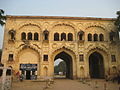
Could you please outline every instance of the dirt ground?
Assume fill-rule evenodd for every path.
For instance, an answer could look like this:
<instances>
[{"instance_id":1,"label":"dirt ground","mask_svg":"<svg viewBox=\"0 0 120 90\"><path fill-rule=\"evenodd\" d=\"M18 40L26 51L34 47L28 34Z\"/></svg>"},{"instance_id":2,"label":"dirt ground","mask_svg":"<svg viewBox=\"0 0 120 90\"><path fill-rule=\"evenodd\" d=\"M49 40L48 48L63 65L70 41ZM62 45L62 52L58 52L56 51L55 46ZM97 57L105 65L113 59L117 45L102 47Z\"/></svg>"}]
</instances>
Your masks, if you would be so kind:
<instances>
[{"instance_id":1,"label":"dirt ground","mask_svg":"<svg viewBox=\"0 0 120 90\"><path fill-rule=\"evenodd\" d=\"M46 82L34 81L29 81L17 82L13 82L12 86L12 90L116 90L120 90L120 89L119 89L120 85L118 85L117 83L107 82L103 81L105 80L93 80L85 82L83 82L76 80L62 79L58 79L56 80L55 80L54 84L51 84L47 89L45 88L46 86ZM106 88L106 89L104 88L105 86Z\"/></svg>"}]
</instances>

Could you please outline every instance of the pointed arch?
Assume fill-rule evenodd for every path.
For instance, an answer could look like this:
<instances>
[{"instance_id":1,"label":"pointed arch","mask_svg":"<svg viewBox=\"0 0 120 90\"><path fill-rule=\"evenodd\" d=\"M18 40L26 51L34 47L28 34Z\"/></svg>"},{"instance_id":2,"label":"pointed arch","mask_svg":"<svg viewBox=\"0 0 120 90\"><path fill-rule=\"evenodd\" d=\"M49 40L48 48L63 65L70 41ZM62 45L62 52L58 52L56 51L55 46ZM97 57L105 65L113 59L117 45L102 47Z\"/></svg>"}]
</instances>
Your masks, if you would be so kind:
<instances>
[{"instance_id":1,"label":"pointed arch","mask_svg":"<svg viewBox=\"0 0 120 90\"><path fill-rule=\"evenodd\" d=\"M105 76L105 71L104 66L105 68L104 63L104 59L102 54L98 52L94 52L90 54L89 59L89 69L90 77L93 78L104 78Z\"/></svg>"},{"instance_id":2,"label":"pointed arch","mask_svg":"<svg viewBox=\"0 0 120 90\"><path fill-rule=\"evenodd\" d=\"M69 71L67 71L72 73L70 74L71 73L67 74L68 76L68 78L75 79L77 76L76 68L77 70L76 63L76 57L75 53L71 50L64 47L59 49L58 49L53 52L51 56L52 61L53 63L53 67L52 65L53 69L53 72L51 73L54 73L54 60L58 58L59 57L64 59L64 61L65 59L69 67ZM70 60L71 64L69 63L68 62L66 59L66 57L69 61ZM71 69L73 71L70 71L70 67ZM74 72L74 73L73 74L73 72Z\"/></svg>"},{"instance_id":3,"label":"pointed arch","mask_svg":"<svg viewBox=\"0 0 120 90\"><path fill-rule=\"evenodd\" d=\"M95 77L93 76L92 72L90 75L90 71L91 73L90 67L90 62L93 66L92 67L95 68L98 67L97 68L99 69L99 72L97 72L95 69L96 73L97 73L101 73L96 75L98 76L95 78L105 78L105 73L106 75L108 71L106 70L109 70L108 57L109 59L108 55L109 57L108 51L103 48L99 47L91 47L93 48L88 48L87 54L88 66L89 73L89 77L91 77L91 74L92 74L93 78ZM92 64L94 63L96 63L96 66L97 67L94 67L94 65ZM93 63L92 63L92 59L93 61ZM101 65L102 69L100 67ZM97 61L98 59L98 63Z\"/></svg>"}]
</instances>

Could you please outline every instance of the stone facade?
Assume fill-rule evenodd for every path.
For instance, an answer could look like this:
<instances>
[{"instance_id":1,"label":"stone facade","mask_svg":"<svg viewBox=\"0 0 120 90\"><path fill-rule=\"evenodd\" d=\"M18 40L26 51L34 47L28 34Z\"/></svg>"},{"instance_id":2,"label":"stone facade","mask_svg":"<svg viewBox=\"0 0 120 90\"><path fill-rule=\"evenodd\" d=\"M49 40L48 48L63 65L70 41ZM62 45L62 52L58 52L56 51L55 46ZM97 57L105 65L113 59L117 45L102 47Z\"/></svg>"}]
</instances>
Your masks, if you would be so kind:
<instances>
[{"instance_id":1,"label":"stone facade","mask_svg":"<svg viewBox=\"0 0 120 90\"><path fill-rule=\"evenodd\" d=\"M114 23L115 19L109 18L96 18L74 17L63 17L41 16L7 16L6 25L5 24L4 35L3 47L2 62L6 68L6 66L11 66L15 72L19 71L25 75L29 79L29 75L36 75L38 79L39 78L48 77L53 77L54 75L54 61L58 58L64 59L68 67L68 78L74 79L79 78L103 78L106 76L104 75L109 75L115 72L117 73L119 68L120 62L119 60L120 56L118 37L116 33L116 29L114 25ZM73 35L68 35L68 34L72 34ZM55 33L57 33L56 37ZM34 34L37 33L36 35Z\"/></svg>"}]
</instances>

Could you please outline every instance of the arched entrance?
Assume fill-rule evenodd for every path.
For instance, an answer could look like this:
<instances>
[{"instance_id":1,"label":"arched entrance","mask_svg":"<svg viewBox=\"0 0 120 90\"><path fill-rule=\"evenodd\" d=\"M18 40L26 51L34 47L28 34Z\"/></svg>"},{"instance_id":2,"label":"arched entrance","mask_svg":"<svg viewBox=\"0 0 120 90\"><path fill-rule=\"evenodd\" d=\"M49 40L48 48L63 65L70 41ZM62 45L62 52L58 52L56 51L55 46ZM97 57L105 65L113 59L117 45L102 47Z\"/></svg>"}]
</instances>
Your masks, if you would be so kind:
<instances>
[{"instance_id":1,"label":"arched entrance","mask_svg":"<svg viewBox=\"0 0 120 90\"><path fill-rule=\"evenodd\" d=\"M24 77L24 79L28 80L32 80L37 79L37 75L39 75L36 73L39 73L39 67L38 69L39 61L39 53L37 52L33 49L29 48L24 48L26 49L23 49L19 52L18 57L19 64L18 68L20 72Z\"/></svg>"},{"instance_id":2,"label":"arched entrance","mask_svg":"<svg viewBox=\"0 0 120 90\"><path fill-rule=\"evenodd\" d=\"M65 73L66 77L66 78L71 79L73 79L73 66L72 57L67 53L63 51L59 53L55 56L54 61L60 58L61 59L65 61L66 65L66 75Z\"/></svg>"},{"instance_id":3,"label":"arched entrance","mask_svg":"<svg viewBox=\"0 0 120 90\"><path fill-rule=\"evenodd\" d=\"M104 72L104 66L103 57L100 53L96 52L92 53L89 57L89 69L90 77L93 78L104 78L104 74L105 70Z\"/></svg>"}]
</instances>

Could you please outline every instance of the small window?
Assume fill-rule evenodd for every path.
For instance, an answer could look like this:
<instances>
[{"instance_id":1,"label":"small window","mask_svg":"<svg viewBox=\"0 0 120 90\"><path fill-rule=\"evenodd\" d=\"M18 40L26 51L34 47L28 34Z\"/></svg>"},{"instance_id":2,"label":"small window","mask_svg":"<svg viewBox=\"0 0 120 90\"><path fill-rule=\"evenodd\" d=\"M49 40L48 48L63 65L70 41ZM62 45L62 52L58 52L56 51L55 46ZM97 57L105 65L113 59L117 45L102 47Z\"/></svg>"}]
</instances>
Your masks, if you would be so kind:
<instances>
[{"instance_id":1,"label":"small window","mask_svg":"<svg viewBox=\"0 0 120 90\"><path fill-rule=\"evenodd\" d=\"M84 61L84 55L82 53L80 56L79 54L79 59L80 61Z\"/></svg>"},{"instance_id":2,"label":"small window","mask_svg":"<svg viewBox=\"0 0 120 90\"><path fill-rule=\"evenodd\" d=\"M2 76L3 72L2 68L1 70L0 68L0 78Z\"/></svg>"},{"instance_id":3,"label":"small window","mask_svg":"<svg viewBox=\"0 0 120 90\"><path fill-rule=\"evenodd\" d=\"M10 37L11 40L15 40L15 30L11 30L9 31Z\"/></svg>"},{"instance_id":4,"label":"small window","mask_svg":"<svg viewBox=\"0 0 120 90\"><path fill-rule=\"evenodd\" d=\"M48 61L48 55L44 55L44 61Z\"/></svg>"},{"instance_id":5,"label":"small window","mask_svg":"<svg viewBox=\"0 0 120 90\"><path fill-rule=\"evenodd\" d=\"M79 36L79 40L84 40L82 39L83 35L81 33Z\"/></svg>"},{"instance_id":6,"label":"small window","mask_svg":"<svg viewBox=\"0 0 120 90\"><path fill-rule=\"evenodd\" d=\"M28 40L32 40L32 33L30 31L28 34Z\"/></svg>"},{"instance_id":7,"label":"small window","mask_svg":"<svg viewBox=\"0 0 120 90\"><path fill-rule=\"evenodd\" d=\"M103 34L100 34L99 37L100 41L104 41L104 38Z\"/></svg>"},{"instance_id":8,"label":"small window","mask_svg":"<svg viewBox=\"0 0 120 90\"><path fill-rule=\"evenodd\" d=\"M78 40L83 40L84 32L83 31L79 31L78 34Z\"/></svg>"},{"instance_id":9,"label":"small window","mask_svg":"<svg viewBox=\"0 0 120 90\"><path fill-rule=\"evenodd\" d=\"M111 55L112 62L116 62L116 58L115 55Z\"/></svg>"},{"instance_id":10,"label":"small window","mask_svg":"<svg viewBox=\"0 0 120 90\"><path fill-rule=\"evenodd\" d=\"M49 38L49 31L46 30L43 32L44 36L44 40L49 40L48 36Z\"/></svg>"},{"instance_id":11,"label":"small window","mask_svg":"<svg viewBox=\"0 0 120 90\"><path fill-rule=\"evenodd\" d=\"M73 34L72 33L68 33L68 41L73 41Z\"/></svg>"},{"instance_id":12,"label":"small window","mask_svg":"<svg viewBox=\"0 0 120 90\"><path fill-rule=\"evenodd\" d=\"M48 34L45 34L45 39L43 40L48 40Z\"/></svg>"},{"instance_id":13,"label":"small window","mask_svg":"<svg viewBox=\"0 0 120 90\"><path fill-rule=\"evenodd\" d=\"M38 40L38 36L39 38L38 34L39 33L34 33L34 40Z\"/></svg>"},{"instance_id":14,"label":"small window","mask_svg":"<svg viewBox=\"0 0 120 90\"><path fill-rule=\"evenodd\" d=\"M11 35L11 39L14 40L15 38L14 37L14 33L12 31Z\"/></svg>"},{"instance_id":15,"label":"small window","mask_svg":"<svg viewBox=\"0 0 120 90\"><path fill-rule=\"evenodd\" d=\"M9 61L13 61L13 54L9 54L9 58L8 59Z\"/></svg>"},{"instance_id":16,"label":"small window","mask_svg":"<svg viewBox=\"0 0 120 90\"><path fill-rule=\"evenodd\" d=\"M21 40L26 40L26 33L23 32L21 35Z\"/></svg>"},{"instance_id":17,"label":"small window","mask_svg":"<svg viewBox=\"0 0 120 90\"><path fill-rule=\"evenodd\" d=\"M98 35L96 34L94 34L94 41L98 41Z\"/></svg>"},{"instance_id":18,"label":"small window","mask_svg":"<svg viewBox=\"0 0 120 90\"><path fill-rule=\"evenodd\" d=\"M54 36L54 41L59 41L59 33L55 33Z\"/></svg>"},{"instance_id":19,"label":"small window","mask_svg":"<svg viewBox=\"0 0 120 90\"><path fill-rule=\"evenodd\" d=\"M8 76L12 75L12 71L9 69L7 69L6 74L6 76Z\"/></svg>"},{"instance_id":20,"label":"small window","mask_svg":"<svg viewBox=\"0 0 120 90\"><path fill-rule=\"evenodd\" d=\"M92 41L92 34L88 34L88 41Z\"/></svg>"},{"instance_id":21,"label":"small window","mask_svg":"<svg viewBox=\"0 0 120 90\"><path fill-rule=\"evenodd\" d=\"M64 40L66 40L66 35L67 34L63 33L61 35L61 41Z\"/></svg>"}]
</instances>

